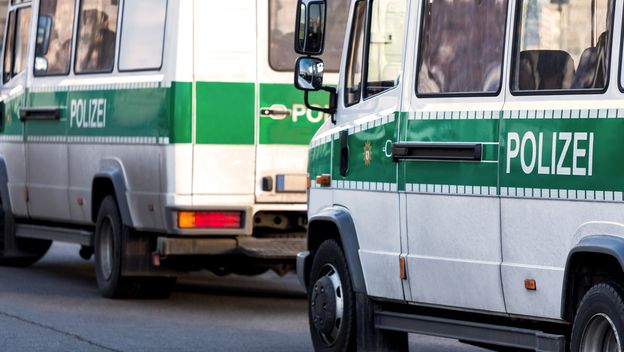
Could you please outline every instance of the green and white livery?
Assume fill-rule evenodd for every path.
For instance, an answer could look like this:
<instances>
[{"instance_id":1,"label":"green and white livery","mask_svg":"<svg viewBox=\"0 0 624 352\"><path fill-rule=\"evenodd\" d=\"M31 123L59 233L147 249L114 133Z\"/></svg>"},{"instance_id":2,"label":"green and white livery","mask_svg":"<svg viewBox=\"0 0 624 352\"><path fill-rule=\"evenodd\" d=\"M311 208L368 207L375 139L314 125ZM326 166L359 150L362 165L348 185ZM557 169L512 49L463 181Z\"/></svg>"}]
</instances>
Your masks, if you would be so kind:
<instances>
[{"instance_id":1,"label":"green and white livery","mask_svg":"<svg viewBox=\"0 0 624 352\"><path fill-rule=\"evenodd\" d=\"M11 265L28 265L43 255L53 240L80 243L83 257L95 256L98 284L105 297L133 296L150 289L167 292L178 270L206 268L224 273L258 273L271 268L283 273L293 267L295 253L305 245L307 143L327 116L306 109L301 96L292 86L294 0L232 1L166 0L10 0L3 55L2 118L0 137L0 176L4 231L0 239L0 262Z\"/></svg>"},{"instance_id":2,"label":"green and white livery","mask_svg":"<svg viewBox=\"0 0 624 352\"><path fill-rule=\"evenodd\" d=\"M297 270L308 291L312 341L320 351L407 349L407 332L445 336L498 350L577 351L623 351L624 345L624 169L622 162L624 126L624 78L622 68L622 0L483 0L355 0L351 2L350 18L336 95L331 97L335 123L328 120L314 137L309 150L309 172L313 182L309 198L308 252L300 253ZM306 56L297 62L298 87L307 90L321 90L322 60ZM315 33L317 18L301 20L305 33ZM309 14L324 1L299 0Z\"/></svg>"}]
</instances>

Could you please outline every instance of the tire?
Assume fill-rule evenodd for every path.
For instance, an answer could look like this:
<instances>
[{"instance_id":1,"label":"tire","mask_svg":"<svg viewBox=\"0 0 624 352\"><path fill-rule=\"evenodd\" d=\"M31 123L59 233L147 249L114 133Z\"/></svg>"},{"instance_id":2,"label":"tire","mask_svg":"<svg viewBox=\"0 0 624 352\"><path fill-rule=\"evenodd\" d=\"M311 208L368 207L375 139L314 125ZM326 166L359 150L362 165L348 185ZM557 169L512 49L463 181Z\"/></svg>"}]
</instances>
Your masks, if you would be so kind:
<instances>
[{"instance_id":1,"label":"tire","mask_svg":"<svg viewBox=\"0 0 624 352\"><path fill-rule=\"evenodd\" d=\"M15 221L13 215L9 212L4 211L0 203L0 265L4 266L19 267L27 267L35 263L43 257L50 248L52 241L44 240L20 238L16 238L15 233Z\"/></svg>"},{"instance_id":2,"label":"tire","mask_svg":"<svg viewBox=\"0 0 624 352\"><path fill-rule=\"evenodd\" d=\"M572 352L604 351L605 352L624 350L623 340L624 336L624 289L616 283L610 282L596 284L586 293L581 301L574 320L570 346Z\"/></svg>"},{"instance_id":3,"label":"tire","mask_svg":"<svg viewBox=\"0 0 624 352\"><path fill-rule=\"evenodd\" d=\"M310 274L308 298L309 318L310 331L313 344L316 351L356 351L356 322L355 299L350 275L343 252L339 244L334 240L329 240L321 244L314 258Z\"/></svg>"},{"instance_id":4,"label":"tire","mask_svg":"<svg viewBox=\"0 0 624 352\"><path fill-rule=\"evenodd\" d=\"M102 296L109 298L136 298L140 292L141 286L139 278L129 277L125 277L121 274L123 250L123 239L127 237L130 229L122 224L117 204L114 197L109 195L104 198L100 206L96 222L94 248L96 277L99 290Z\"/></svg>"}]
</instances>

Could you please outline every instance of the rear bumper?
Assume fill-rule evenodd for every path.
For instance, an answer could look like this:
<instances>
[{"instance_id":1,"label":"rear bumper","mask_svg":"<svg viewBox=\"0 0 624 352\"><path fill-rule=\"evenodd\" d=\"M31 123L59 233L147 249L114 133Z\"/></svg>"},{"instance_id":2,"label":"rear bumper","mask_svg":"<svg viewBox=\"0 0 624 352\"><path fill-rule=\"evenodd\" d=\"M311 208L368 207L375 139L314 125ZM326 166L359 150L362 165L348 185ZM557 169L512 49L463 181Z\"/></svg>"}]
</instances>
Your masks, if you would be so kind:
<instances>
[{"instance_id":1,"label":"rear bumper","mask_svg":"<svg viewBox=\"0 0 624 352\"><path fill-rule=\"evenodd\" d=\"M157 252L161 257L178 256L204 256L241 255L252 258L272 260L295 260L299 252L305 250L307 242L305 238L258 238L244 236L237 238L181 238L157 237Z\"/></svg>"}]
</instances>

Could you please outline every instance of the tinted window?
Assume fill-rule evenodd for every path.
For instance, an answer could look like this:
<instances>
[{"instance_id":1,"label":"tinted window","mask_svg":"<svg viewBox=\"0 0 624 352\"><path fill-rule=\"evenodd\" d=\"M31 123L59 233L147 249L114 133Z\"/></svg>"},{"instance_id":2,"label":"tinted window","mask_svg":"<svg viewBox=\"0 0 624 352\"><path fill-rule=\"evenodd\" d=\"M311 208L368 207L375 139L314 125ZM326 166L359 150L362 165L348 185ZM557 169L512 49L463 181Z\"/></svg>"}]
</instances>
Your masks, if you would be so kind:
<instances>
[{"instance_id":1,"label":"tinted window","mask_svg":"<svg viewBox=\"0 0 624 352\"><path fill-rule=\"evenodd\" d=\"M351 34L348 47L345 78L345 105L350 106L360 101L361 96L362 68L363 52L364 34L366 7L366 1L358 1L355 5L354 18L352 24Z\"/></svg>"},{"instance_id":2,"label":"tinted window","mask_svg":"<svg viewBox=\"0 0 624 352\"><path fill-rule=\"evenodd\" d=\"M167 0L133 0L124 3L120 49L119 67L119 71L160 69L162 63L165 29Z\"/></svg>"},{"instance_id":3,"label":"tinted window","mask_svg":"<svg viewBox=\"0 0 624 352\"><path fill-rule=\"evenodd\" d=\"M118 1L92 0L81 0L80 5L77 50L76 54L75 71L78 73L88 73L111 72L113 69L115 54L116 34L118 10Z\"/></svg>"},{"instance_id":4,"label":"tinted window","mask_svg":"<svg viewBox=\"0 0 624 352\"><path fill-rule=\"evenodd\" d=\"M406 0L376 0L371 3L371 19L369 40L368 45L367 80L365 94L366 97L377 94L392 88L398 85L401 68L403 48L404 28L406 5Z\"/></svg>"},{"instance_id":5,"label":"tinted window","mask_svg":"<svg viewBox=\"0 0 624 352\"><path fill-rule=\"evenodd\" d=\"M531 0L521 2L515 41L514 73L512 77L512 91L580 90L605 89L609 63L609 36L612 2L607 0L597 0L593 1L581 0L554 1L548 0Z\"/></svg>"},{"instance_id":6,"label":"tinted window","mask_svg":"<svg viewBox=\"0 0 624 352\"><path fill-rule=\"evenodd\" d=\"M38 21L36 42L34 71L36 75L60 75L69 73L75 8L75 0L41 0Z\"/></svg>"},{"instance_id":7,"label":"tinted window","mask_svg":"<svg viewBox=\"0 0 624 352\"><path fill-rule=\"evenodd\" d=\"M269 0L270 12L269 27L269 62L271 67L278 71L292 71L294 67L297 55L294 51L294 43L295 39L294 35L297 7L297 0ZM332 0L327 2L327 10L325 43L324 54L320 57L324 60L325 66L325 71L330 71L337 72L339 68L348 13L349 0Z\"/></svg>"},{"instance_id":8,"label":"tinted window","mask_svg":"<svg viewBox=\"0 0 624 352\"><path fill-rule=\"evenodd\" d=\"M504 45L507 5L507 0L481 0L477 1L455 0L425 0L424 19L419 50L419 62L417 90L419 94L458 93L494 93L500 89Z\"/></svg>"}]
</instances>

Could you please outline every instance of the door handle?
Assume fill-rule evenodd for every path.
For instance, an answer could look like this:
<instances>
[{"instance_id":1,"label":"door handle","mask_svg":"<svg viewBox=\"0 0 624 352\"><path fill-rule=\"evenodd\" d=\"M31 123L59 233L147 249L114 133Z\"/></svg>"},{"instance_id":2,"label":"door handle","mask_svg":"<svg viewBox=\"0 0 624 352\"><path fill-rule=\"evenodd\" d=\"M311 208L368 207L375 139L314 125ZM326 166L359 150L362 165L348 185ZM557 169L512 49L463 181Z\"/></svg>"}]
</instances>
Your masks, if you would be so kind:
<instances>
[{"instance_id":1,"label":"door handle","mask_svg":"<svg viewBox=\"0 0 624 352\"><path fill-rule=\"evenodd\" d=\"M60 120L60 107L37 107L35 108L21 108L19 111L19 116L21 121L36 120Z\"/></svg>"},{"instance_id":2,"label":"door handle","mask_svg":"<svg viewBox=\"0 0 624 352\"><path fill-rule=\"evenodd\" d=\"M266 108L261 108L260 111L260 115L263 116L285 118L291 115L291 111L287 109Z\"/></svg>"},{"instance_id":3,"label":"door handle","mask_svg":"<svg viewBox=\"0 0 624 352\"><path fill-rule=\"evenodd\" d=\"M392 149L392 157L395 162L406 160L431 160L454 161L482 161L482 143L446 143L410 142L394 143Z\"/></svg>"}]
</instances>

